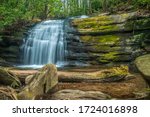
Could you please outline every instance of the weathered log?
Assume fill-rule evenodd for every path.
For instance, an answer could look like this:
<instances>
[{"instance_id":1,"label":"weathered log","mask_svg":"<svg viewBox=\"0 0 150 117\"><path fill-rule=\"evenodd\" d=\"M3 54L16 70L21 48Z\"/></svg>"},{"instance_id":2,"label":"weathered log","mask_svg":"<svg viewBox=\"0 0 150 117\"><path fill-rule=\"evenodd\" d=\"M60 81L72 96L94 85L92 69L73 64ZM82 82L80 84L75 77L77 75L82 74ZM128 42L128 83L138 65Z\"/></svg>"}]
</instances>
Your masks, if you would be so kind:
<instances>
[{"instance_id":1,"label":"weathered log","mask_svg":"<svg viewBox=\"0 0 150 117\"><path fill-rule=\"evenodd\" d=\"M57 69L54 65L50 64L49 64L45 66L41 69L41 70L29 78L27 83L28 85L24 87L22 91L18 94L18 99L22 99L31 100L36 98L36 96L40 95L44 95L42 94L47 93L53 88L57 85L58 81Z\"/></svg>"}]
</instances>

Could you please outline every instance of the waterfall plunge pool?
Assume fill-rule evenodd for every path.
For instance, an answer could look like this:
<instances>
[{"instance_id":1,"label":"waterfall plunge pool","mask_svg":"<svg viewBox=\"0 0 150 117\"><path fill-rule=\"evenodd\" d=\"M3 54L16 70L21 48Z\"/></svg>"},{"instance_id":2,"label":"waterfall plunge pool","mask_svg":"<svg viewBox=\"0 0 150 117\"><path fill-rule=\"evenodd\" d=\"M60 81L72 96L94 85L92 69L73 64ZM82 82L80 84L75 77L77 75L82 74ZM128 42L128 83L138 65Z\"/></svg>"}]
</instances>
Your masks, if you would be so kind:
<instances>
[{"instance_id":1,"label":"waterfall plunge pool","mask_svg":"<svg viewBox=\"0 0 150 117\"><path fill-rule=\"evenodd\" d=\"M57 67L72 66L70 62L67 62L66 58L67 52L68 54L66 36L66 32L65 28L68 27L68 23L65 22L69 20L46 20L48 21L43 21L34 26L33 28L29 30L29 34L24 40L24 42L22 46L21 47L23 65L17 65L17 67L22 68L30 68L37 69L42 67L46 64L55 64ZM87 65L81 62L76 61L73 65L78 66L87 66ZM89 16L84 16L73 17L69 19L82 18L86 18Z\"/></svg>"}]
</instances>

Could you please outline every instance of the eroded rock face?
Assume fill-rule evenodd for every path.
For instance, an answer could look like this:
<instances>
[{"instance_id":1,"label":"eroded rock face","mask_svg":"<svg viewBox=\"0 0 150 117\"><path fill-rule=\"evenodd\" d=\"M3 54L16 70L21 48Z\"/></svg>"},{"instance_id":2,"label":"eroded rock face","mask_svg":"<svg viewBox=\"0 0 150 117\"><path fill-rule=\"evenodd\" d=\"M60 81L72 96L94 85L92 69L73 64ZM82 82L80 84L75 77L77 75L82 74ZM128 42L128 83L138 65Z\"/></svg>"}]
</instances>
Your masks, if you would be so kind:
<instances>
[{"instance_id":1,"label":"eroded rock face","mask_svg":"<svg viewBox=\"0 0 150 117\"><path fill-rule=\"evenodd\" d=\"M99 91L85 91L77 90L65 89L67 90L62 90L57 92L54 94L53 94L51 99L58 100L104 100L111 99L111 98L110 96Z\"/></svg>"},{"instance_id":2,"label":"eroded rock face","mask_svg":"<svg viewBox=\"0 0 150 117\"><path fill-rule=\"evenodd\" d=\"M135 64L138 69L147 80L150 81L150 54L149 54L142 56L138 57L135 61Z\"/></svg>"},{"instance_id":3,"label":"eroded rock face","mask_svg":"<svg viewBox=\"0 0 150 117\"><path fill-rule=\"evenodd\" d=\"M42 94L47 93L53 88L57 85L58 81L57 68L56 69L55 65L49 64L45 66L41 69L41 70L29 78L27 84L29 84L25 87L24 88L18 95L18 98L21 99L26 99L28 100L35 99L35 97L39 95L44 95Z\"/></svg>"},{"instance_id":4,"label":"eroded rock face","mask_svg":"<svg viewBox=\"0 0 150 117\"><path fill-rule=\"evenodd\" d=\"M80 61L85 62L88 64L96 65L101 64L106 64L111 65L115 64L130 63L137 57L142 54L150 51L149 46L150 45L149 40L150 36L149 32L150 26L150 18L141 14L138 14L138 12L134 12L132 13L119 14L111 15L106 15L98 16L82 19L75 19L71 21L72 26L76 28L77 32L70 32L72 36L71 36L67 38L71 38L67 40L72 41L72 43L68 43L69 46L67 47L69 51L68 58L68 60L76 60ZM77 36L81 37L79 42L74 40L74 39ZM84 52L84 57L83 55Z\"/></svg>"}]
</instances>

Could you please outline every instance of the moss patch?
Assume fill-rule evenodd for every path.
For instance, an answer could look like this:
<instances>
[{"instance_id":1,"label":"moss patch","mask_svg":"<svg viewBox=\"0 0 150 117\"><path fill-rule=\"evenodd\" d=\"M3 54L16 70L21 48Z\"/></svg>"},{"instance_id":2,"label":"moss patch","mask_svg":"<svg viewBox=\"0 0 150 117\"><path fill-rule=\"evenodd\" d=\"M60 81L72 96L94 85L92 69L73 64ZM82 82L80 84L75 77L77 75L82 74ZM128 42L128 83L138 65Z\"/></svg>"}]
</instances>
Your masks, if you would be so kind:
<instances>
[{"instance_id":1,"label":"moss patch","mask_svg":"<svg viewBox=\"0 0 150 117\"><path fill-rule=\"evenodd\" d=\"M119 28L118 26L113 23L115 23L113 19L114 18L112 18L109 16L99 16L90 18L82 19L77 19L73 20L72 25L76 27L77 27L77 29L81 32L85 31L84 32L88 31L92 32L95 31L93 32L98 31L103 31L101 32L107 31L111 31L118 30Z\"/></svg>"},{"instance_id":2,"label":"moss patch","mask_svg":"<svg viewBox=\"0 0 150 117\"><path fill-rule=\"evenodd\" d=\"M120 38L118 35L107 35L103 36L81 36L81 41L91 43L96 43L99 44L97 43L106 44L115 44L119 42Z\"/></svg>"},{"instance_id":3,"label":"moss patch","mask_svg":"<svg viewBox=\"0 0 150 117\"><path fill-rule=\"evenodd\" d=\"M129 70L128 66L122 65L118 66L120 67L114 67L105 71L105 70L102 72L96 75L99 76L101 78L107 78L115 76L120 76L124 75L125 76L130 74L129 71Z\"/></svg>"},{"instance_id":4,"label":"moss patch","mask_svg":"<svg viewBox=\"0 0 150 117\"><path fill-rule=\"evenodd\" d=\"M119 53L117 52L110 52L108 53L103 55L103 59L109 60L113 60L117 58L117 56L115 56Z\"/></svg>"},{"instance_id":5,"label":"moss patch","mask_svg":"<svg viewBox=\"0 0 150 117\"><path fill-rule=\"evenodd\" d=\"M89 22L94 22L102 24L105 22L110 21L112 21L112 17L111 19L110 16L96 16L98 17L94 17L82 19L77 19L73 20L72 24L77 26L83 24L87 24Z\"/></svg>"},{"instance_id":6,"label":"moss patch","mask_svg":"<svg viewBox=\"0 0 150 117\"><path fill-rule=\"evenodd\" d=\"M124 28L123 26L125 21L127 21L127 20L132 18L135 14L136 13L127 13L123 14L115 15L110 15L98 16L89 18L81 19L76 19L72 21L72 25L76 27L77 27L78 31L81 32L98 32L96 31L100 32L115 31L117 31L121 29L125 29ZM121 26L120 24L121 22Z\"/></svg>"},{"instance_id":7,"label":"moss patch","mask_svg":"<svg viewBox=\"0 0 150 117\"><path fill-rule=\"evenodd\" d=\"M111 52L104 54L96 60L98 60L98 62L103 63L110 63L111 60L111 62L115 61L115 59L119 58L117 56L118 52Z\"/></svg>"}]
</instances>

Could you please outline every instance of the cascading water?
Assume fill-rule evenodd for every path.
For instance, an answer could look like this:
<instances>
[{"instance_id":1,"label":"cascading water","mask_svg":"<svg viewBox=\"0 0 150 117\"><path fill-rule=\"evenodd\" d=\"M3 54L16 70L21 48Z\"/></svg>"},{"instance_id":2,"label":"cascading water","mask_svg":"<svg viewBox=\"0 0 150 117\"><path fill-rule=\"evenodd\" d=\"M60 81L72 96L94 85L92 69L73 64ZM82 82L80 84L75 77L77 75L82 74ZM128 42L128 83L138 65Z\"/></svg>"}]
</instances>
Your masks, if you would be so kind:
<instances>
[{"instance_id":1,"label":"cascading water","mask_svg":"<svg viewBox=\"0 0 150 117\"><path fill-rule=\"evenodd\" d=\"M23 53L23 59L24 65L28 66L32 66L36 67L38 66L42 66L45 64L52 63L58 65L56 66L61 66L64 64L65 64L65 51L66 46L65 41L65 34L64 27L65 21L63 20L47 20L49 21L44 21L38 24L31 30L29 35L23 45L23 49L22 47Z\"/></svg>"}]
</instances>

